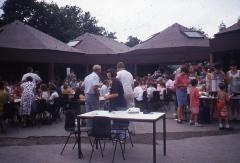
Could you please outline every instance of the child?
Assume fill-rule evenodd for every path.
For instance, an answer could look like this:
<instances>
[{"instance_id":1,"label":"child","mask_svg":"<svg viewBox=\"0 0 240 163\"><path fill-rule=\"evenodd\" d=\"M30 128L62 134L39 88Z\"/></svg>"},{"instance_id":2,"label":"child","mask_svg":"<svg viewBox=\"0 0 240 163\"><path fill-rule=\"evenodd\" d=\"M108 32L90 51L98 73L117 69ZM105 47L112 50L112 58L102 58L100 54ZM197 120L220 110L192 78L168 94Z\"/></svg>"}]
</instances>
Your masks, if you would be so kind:
<instances>
[{"instance_id":1,"label":"child","mask_svg":"<svg viewBox=\"0 0 240 163\"><path fill-rule=\"evenodd\" d=\"M197 121L199 112L199 91L196 87L198 83L198 80L196 79L192 79L191 82L192 88L191 86L190 93L190 106L191 114L190 125L200 126Z\"/></svg>"},{"instance_id":2,"label":"child","mask_svg":"<svg viewBox=\"0 0 240 163\"><path fill-rule=\"evenodd\" d=\"M217 95L218 99L216 108L217 110L219 122L219 129L223 129L223 122L221 121L225 120L225 128L228 129L230 128L228 118L228 113L226 109L226 104L229 100L229 95L225 91L225 87L224 83L220 83L219 86L219 92L218 90Z\"/></svg>"}]
</instances>

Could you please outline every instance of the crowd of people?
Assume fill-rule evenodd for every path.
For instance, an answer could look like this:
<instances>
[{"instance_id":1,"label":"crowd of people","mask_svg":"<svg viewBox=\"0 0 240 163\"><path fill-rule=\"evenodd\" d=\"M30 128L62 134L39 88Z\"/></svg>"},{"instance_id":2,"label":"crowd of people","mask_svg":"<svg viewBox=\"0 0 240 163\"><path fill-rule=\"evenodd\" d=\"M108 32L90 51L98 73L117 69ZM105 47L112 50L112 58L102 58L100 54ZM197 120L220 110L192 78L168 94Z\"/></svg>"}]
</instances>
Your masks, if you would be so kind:
<instances>
[{"instance_id":1,"label":"crowd of people","mask_svg":"<svg viewBox=\"0 0 240 163\"><path fill-rule=\"evenodd\" d=\"M56 99L60 97L66 96L73 99L84 101L85 103L86 112L99 109L101 103L98 97L103 97L104 101L109 101L108 109L113 111L118 110L125 110L131 107L138 107L143 111L157 111L151 105L156 97L161 100L176 101L177 123L182 123L183 119L183 110L189 108L191 112L189 124L199 126L198 119L200 104L200 95L217 97L216 111L219 121L219 128L230 128L228 119L240 119L240 107L239 100L230 100L234 97L240 95L240 72L237 68L236 64L232 63L229 70L225 74L219 63L212 66L207 63L201 63L193 65L187 64L182 64L173 72L163 72L159 69L152 74L150 73L143 77L134 77L131 73L126 70L123 62L119 62L116 66L116 69L112 68L107 70L107 73L103 75L101 65L94 65L90 74L85 77L83 81L78 80L73 70L67 76L63 83L56 81L51 81L47 83L43 83L41 78L38 74L34 73L31 67L27 68L27 73L23 75L21 82L10 85L6 82L0 82L0 117L4 112L4 104L15 99L20 99L18 114L21 118L24 125L26 125L26 118L32 114L34 101L40 99L45 100L49 106L53 105ZM122 124L127 122L115 122ZM100 76L105 76L104 78L100 78ZM225 125L222 124L225 119ZM229 109L226 109L229 104Z\"/></svg>"}]
</instances>

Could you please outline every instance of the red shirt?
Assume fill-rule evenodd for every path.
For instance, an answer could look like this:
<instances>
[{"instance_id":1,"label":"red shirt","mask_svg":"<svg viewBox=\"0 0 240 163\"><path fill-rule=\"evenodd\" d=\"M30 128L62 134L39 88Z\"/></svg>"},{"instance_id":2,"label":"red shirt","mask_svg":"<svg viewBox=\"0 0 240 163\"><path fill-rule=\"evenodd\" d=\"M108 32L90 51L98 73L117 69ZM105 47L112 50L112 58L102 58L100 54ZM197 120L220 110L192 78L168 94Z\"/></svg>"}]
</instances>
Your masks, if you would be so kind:
<instances>
[{"instance_id":1,"label":"red shirt","mask_svg":"<svg viewBox=\"0 0 240 163\"><path fill-rule=\"evenodd\" d=\"M199 107L199 91L196 87L192 87L190 91L190 106L191 108L195 107Z\"/></svg>"},{"instance_id":2,"label":"red shirt","mask_svg":"<svg viewBox=\"0 0 240 163\"><path fill-rule=\"evenodd\" d=\"M182 75L178 75L175 81L175 84L176 88L183 87L187 87L188 85L188 78L186 74L180 74Z\"/></svg>"}]
</instances>

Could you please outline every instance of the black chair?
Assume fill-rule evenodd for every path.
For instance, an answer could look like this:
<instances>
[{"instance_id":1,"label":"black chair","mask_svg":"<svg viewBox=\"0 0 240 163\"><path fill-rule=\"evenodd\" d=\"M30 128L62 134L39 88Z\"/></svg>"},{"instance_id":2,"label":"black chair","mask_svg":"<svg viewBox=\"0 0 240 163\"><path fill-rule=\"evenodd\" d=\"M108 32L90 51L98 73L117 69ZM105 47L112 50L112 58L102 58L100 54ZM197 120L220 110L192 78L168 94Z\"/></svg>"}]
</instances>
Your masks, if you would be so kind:
<instances>
[{"instance_id":1,"label":"black chair","mask_svg":"<svg viewBox=\"0 0 240 163\"><path fill-rule=\"evenodd\" d=\"M160 98L159 104L160 102L160 107L161 111L168 112L170 109L170 100L168 95L167 94L167 90L165 90L164 89L163 94L162 96L164 97Z\"/></svg>"},{"instance_id":2,"label":"black chair","mask_svg":"<svg viewBox=\"0 0 240 163\"><path fill-rule=\"evenodd\" d=\"M18 131L18 124L17 119L18 109L15 103L13 102L7 102L9 103L5 103L3 107L3 111L2 122L6 121L7 120L8 120L8 124L12 124ZM7 130L7 126L4 127L6 127L5 129Z\"/></svg>"},{"instance_id":3,"label":"black chair","mask_svg":"<svg viewBox=\"0 0 240 163\"><path fill-rule=\"evenodd\" d=\"M129 139L132 147L133 147L133 144L131 134L129 130L129 122L128 125L122 125L118 126L120 125L114 125L114 123L111 127L111 129L117 133L120 131L120 132L123 131L124 135L123 139L124 147L124 151L125 153L125 148L127 140L127 133L129 135Z\"/></svg>"},{"instance_id":4,"label":"black chair","mask_svg":"<svg viewBox=\"0 0 240 163\"><path fill-rule=\"evenodd\" d=\"M158 91L153 91L153 95L149 102L150 105L152 110L156 111L157 110L160 108L160 92Z\"/></svg>"},{"instance_id":5,"label":"black chair","mask_svg":"<svg viewBox=\"0 0 240 163\"><path fill-rule=\"evenodd\" d=\"M102 158L103 156L103 149L101 145L101 141L107 140L111 140L114 144L115 143L114 151L113 155L112 162L114 162L115 155L118 142L120 145L123 159L125 160L124 152L123 150L122 143L119 136L115 134L112 133L111 128L111 121L109 117L104 117L96 116L98 117L94 117L93 120L92 133L91 131L90 136L94 137L94 142L92 146L92 150L89 162L91 162L92 156L94 151L94 147L95 143L97 148L98 144L100 147Z\"/></svg>"},{"instance_id":6,"label":"black chair","mask_svg":"<svg viewBox=\"0 0 240 163\"><path fill-rule=\"evenodd\" d=\"M40 100L36 100L36 108L35 119L38 125L43 124L44 122L47 118L46 114L47 108L47 103L45 99L38 99Z\"/></svg>"},{"instance_id":7,"label":"black chair","mask_svg":"<svg viewBox=\"0 0 240 163\"><path fill-rule=\"evenodd\" d=\"M64 126L66 131L69 132L69 136L68 136L63 148L60 154L62 155L67 144L71 136L74 135L76 140L73 147L73 150L75 146L78 141L77 136L78 132L77 128L75 124L75 120L76 116L73 111L69 110L67 112L66 110L65 117L65 126ZM92 143L91 140L89 136L89 133L90 129L86 127L81 127L81 131L79 132L86 132L88 134L88 138L91 145L92 147Z\"/></svg>"},{"instance_id":8,"label":"black chair","mask_svg":"<svg viewBox=\"0 0 240 163\"><path fill-rule=\"evenodd\" d=\"M144 91L143 94L143 112L145 113L150 112L149 109L148 100L147 95L147 91Z\"/></svg>"}]
</instances>

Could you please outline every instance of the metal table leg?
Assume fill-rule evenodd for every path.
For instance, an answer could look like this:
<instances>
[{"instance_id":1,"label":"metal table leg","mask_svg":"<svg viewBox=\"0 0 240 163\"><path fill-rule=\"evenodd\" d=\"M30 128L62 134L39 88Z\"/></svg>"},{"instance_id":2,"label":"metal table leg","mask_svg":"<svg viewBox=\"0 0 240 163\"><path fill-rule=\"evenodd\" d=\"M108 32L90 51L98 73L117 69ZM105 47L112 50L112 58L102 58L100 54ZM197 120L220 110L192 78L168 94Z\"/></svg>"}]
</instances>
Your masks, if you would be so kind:
<instances>
[{"instance_id":1,"label":"metal table leg","mask_svg":"<svg viewBox=\"0 0 240 163\"><path fill-rule=\"evenodd\" d=\"M156 123L154 120L153 125L153 163L156 163Z\"/></svg>"},{"instance_id":2,"label":"metal table leg","mask_svg":"<svg viewBox=\"0 0 240 163\"><path fill-rule=\"evenodd\" d=\"M80 118L77 118L77 122L78 134L77 133L78 139L78 157L80 158L84 157L83 156L81 149L81 138L80 133L81 135L80 131L81 133L80 128Z\"/></svg>"},{"instance_id":3,"label":"metal table leg","mask_svg":"<svg viewBox=\"0 0 240 163\"><path fill-rule=\"evenodd\" d=\"M164 115L163 118L163 151L165 157L166 155L166 115Z\"/></svg>"}]
</instances>

